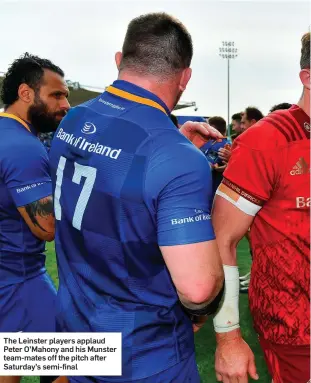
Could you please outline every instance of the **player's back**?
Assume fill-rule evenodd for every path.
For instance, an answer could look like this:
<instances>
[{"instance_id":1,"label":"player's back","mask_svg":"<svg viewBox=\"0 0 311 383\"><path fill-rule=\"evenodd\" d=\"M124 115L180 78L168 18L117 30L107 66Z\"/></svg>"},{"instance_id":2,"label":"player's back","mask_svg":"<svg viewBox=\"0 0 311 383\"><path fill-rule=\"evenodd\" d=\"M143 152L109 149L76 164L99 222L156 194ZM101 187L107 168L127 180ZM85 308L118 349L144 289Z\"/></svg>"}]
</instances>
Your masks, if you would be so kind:
<instances>
[{"instance_id":1,"label":"player's back","mask_svg":"<svg viewBox=\"0 0 311 383\"><path fill-rule=\"evenodd\" d=\"M126 85L136 91L136 99L119 98L107 92L94 100L71 110L55 135L50 154L53 183L55 187L56 243L60 280L58 310L58 321L62 331L122 332L123 346L123 376L119 380L141 379L152 375L172 366L194 352L192 325L183 312L174 286L159 249L158 226L167 224L172 231L175 215L166 223L160 222L157 213L159 198L162 190L173 178L174 171L185 166L184 161L191 161L192 155L204 157L189 141L180 134L168 117L164 106L157 107L144 105L145 99L140 99L140 89ZM124 82L116 82L121 87Z\"/></svg>"},{"instance_id":2,"label":"player's back","mask_svg":"<svg viewBox=\"0 0 311 383\"><path fill-rule=\"evenodd\" d=\"M36 166L37 156L38 153L45 157L47 162L47 155L42 145L35 136L26 129L20 122L6 114L0 114L0 133L2 138L0 141L0 286L9 285L20 282L44 272L45 255L43 253L45 248L44 243L33 235L25 222L22 218L16 206L20 205L31 189L35 189L37 184L35 179L32 185L22 183L23 179L20 175L19 167L20 161L26 158L29 160L29 167Z\"/></svg>"}]
</instances>

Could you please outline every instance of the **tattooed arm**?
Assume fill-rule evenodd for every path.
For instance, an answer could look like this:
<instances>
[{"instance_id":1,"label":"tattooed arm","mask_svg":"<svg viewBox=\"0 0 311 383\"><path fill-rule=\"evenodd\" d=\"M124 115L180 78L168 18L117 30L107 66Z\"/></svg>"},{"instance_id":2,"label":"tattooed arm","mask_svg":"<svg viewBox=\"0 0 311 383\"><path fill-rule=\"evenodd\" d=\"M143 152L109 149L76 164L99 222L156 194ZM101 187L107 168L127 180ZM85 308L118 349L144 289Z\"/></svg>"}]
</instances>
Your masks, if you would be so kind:
<instances>
[{"instance_id":1,"label":"tattooed arm","mask_svg":"<svg viewBox=\"0 0 311 383\"><path fill-rule=\"evenodd\" d=\"M22 207L17 208L33 234L40 239L49 242L54 240L55 230L55 223L53 211L53 203L52 196L48 196L50 197L46 197Z\"/></svg>"}]
</instances>

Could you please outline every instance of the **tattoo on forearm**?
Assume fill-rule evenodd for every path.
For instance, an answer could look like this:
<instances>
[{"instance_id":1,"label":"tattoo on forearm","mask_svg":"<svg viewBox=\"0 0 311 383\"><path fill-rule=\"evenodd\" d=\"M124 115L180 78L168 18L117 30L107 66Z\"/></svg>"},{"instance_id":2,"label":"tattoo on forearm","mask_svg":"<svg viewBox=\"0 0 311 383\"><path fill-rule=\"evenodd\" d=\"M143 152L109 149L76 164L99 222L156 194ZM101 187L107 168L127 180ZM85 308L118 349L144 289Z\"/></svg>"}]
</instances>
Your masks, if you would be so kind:
<instances>
[{"instance_id":1,"label":"tattoo on forearm","mask_svg":"<svg viewBox=\"0 0 311 383\"><path fill-rule=\"evenodd\" d=\"M48 216L53 216L53 204L52 197L50 196L34 202L25 206L25 209L29 216L29 217L34 225L40 228L41 230L46 231L38 222L38 218L44 218Z\"/></svg>"}]
</instances>

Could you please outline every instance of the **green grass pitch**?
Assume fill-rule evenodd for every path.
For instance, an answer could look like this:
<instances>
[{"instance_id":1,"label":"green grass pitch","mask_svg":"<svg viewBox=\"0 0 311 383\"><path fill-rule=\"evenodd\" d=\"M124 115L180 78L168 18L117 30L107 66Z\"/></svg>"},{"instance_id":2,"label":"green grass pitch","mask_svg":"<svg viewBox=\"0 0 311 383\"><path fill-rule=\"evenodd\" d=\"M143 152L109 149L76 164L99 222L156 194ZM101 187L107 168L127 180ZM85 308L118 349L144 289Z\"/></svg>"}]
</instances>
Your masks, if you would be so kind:
<instances>
[{"instance_id":1,"label":"green grass pitch","mask_svg":"<svg viewBox=\"0 0 311 383\"><path fill-rule=\"evenodd\" d=\"M202 381L202 383L216 383L214 367L215 337L211 319L205 325L203 329L198 332L195 337L197 362ZM262 353L255 333L252 326L252 320L249 311L247 294L240 294L240 321L244 339L247 341L254 353L256 358L257 371L259 375L259 383L270 383L271 381L267 371ZM238 261L240 273L242 275L246 274L250 269L251 261L247 240L243 240L239 245L238 252ZM58 285L57 266L56 264L54 248L54 244L48 244L47 251L47 268L57 287ZM22 383L39 383L39 377L24 377Z\"/></svg>"}]
</instances>

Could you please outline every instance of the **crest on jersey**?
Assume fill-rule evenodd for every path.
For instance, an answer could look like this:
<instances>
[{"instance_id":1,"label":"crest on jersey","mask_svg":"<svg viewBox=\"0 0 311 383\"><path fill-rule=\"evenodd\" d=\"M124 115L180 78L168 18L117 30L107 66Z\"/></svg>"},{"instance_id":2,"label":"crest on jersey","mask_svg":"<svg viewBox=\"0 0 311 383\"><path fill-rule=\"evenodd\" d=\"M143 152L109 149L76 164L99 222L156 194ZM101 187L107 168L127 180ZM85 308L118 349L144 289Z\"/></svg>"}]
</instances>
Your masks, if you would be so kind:
<instances>
[{"instance_id":1,"label":"crest on jersey","mask_svg":"<svg viewBox=\"0 0 311 383\"><path fill-rule=\"evenodd\" d=\"M85 122L85 123L81 131L82 133L87 134L92 134L96 132L96 127L93 123L89 122Z\"/></svg>"},{"instance_id":2,"label":"crest on jersey","mask_svg":"<svg viewBox=\"0 0 311 383\"><path fill-rule=\"evenodd\" d=\"M309 132L310 132L311 128L310 129L310 124L306 122L305 121L304 126L305 130Z\"/></svg>"}]
</instances>

